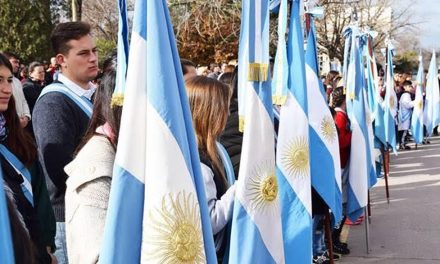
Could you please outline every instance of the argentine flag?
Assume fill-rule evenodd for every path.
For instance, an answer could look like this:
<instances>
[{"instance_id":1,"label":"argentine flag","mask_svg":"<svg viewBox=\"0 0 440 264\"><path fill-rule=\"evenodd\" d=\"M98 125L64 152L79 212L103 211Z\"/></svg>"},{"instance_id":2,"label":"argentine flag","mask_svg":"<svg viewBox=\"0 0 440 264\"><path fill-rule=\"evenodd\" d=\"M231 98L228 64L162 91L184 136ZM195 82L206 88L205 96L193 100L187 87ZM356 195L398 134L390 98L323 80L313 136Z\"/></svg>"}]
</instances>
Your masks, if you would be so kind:
<instances>
[{"instance_id":1,"label":"argentine flag","mask_svg":"<svg viewBox=\"0 0 440 264\"><path fill-rule=\"evenodd\" d=\"M424 115L424 119L423 121L426 127L428 135L431 136L435 127L440 123L440 101L438 76L438 72L436 60L436 54L434 50L432 56L430 63L427 77L426 90L425 102Z\"/></svg>"},{"instance_id":2,"label":"argentine flag","mask_svg":"<svg viewBox=\"0 0 440 264\"><path fill-rule=\"evenodd\" d=\"M166 0L137 0L135 6L132 36L123 111L109 203L103 242L103 246L99 263L217 263L206 199L201 174L200 163L178 54Z\"/></svg>"},{"instance_id":3,"label":"argentine flag","mask_svg":"<svg viewBox=\"0 0 440 264\"><path fill-rule=\"evenodd\" d=\"M416 80L415 95L415 102L413 111L411 119L411 127L412 135L416 143L417 144L421 144L423 140L424 136L423 125L423 97L424 77L423 57L420 53L419 60L419 67Z\"/></svg>"},{"instance_id":4,"label":"argentine flag","mask_svg":"<svg viewBox=\"0 0 440 264\"><path fill-rule=\"evenodd\" d=\"M307 43L306 60L306 67L308 110L308 115L310 127L309 135L310 139L310 161L312 185L330 208L334 219L334 223L338 223L342 217L341 173L338 136L334 120L324 97L321 92L321 81L319 78L316 42L313 18L311 18L310 25L310 30Z\"/></svg>"},{"instance_id":5,"label":"argentine flag","mask_svg":"<svg viewBox=\"0 0 440 264\"><path fill-rule=\"evenodd\" d=\"M288 0L280 0L280 8L278 26L278 41L276 55L274 65L274 71L272 83L273 104L278 105L283 105L286 101L288 78L288 70L287 51L285 35L286 34L287 26Z\"/></svg>"},{"instance_id":6,"label":"argentine flag","mask_svg":"<svg viewBox=\"0 0 440 264\"><path fill-rule=\"evenodd\" d=\"M386 64L386 82L385 84L386 88L386 92L384 100L384 108L385 112L384 119L385 137L386 141L392 148L395 154L397 153L396 144L395 119L397 114L397 106L398 102L394 87L393 59L394 53L394 47L390 42L387 47Z\"/></svg>"},{"instance_id":7,"label":"argentine flag","mask_svg":"<svg viewBox=\"0 0 440 264\"><path fill-rule=\"evenodd\" d=\"M285 105L281 106L277 146L276 160L281 202L284 246L284 252L286 263L312 263L312 223L311 196L311 179L309 143L308 100L305 67L303 33L301 28L300 1L294 0L292 4L288 41L288 53L289 73L287 99Z\"/></svg>"},{"instance_id":8,"label":"argentine flag","mask_svg":"<svg viewBox=\"0 0 440 264\"><path fill-rule=\"evenodd\" d=\"M278 182L275 172L275 150L270 81L269 64L269 0L242 0L242 18L240 51L249 46L246 56L248 60L241 63L247 63L247 77L245 93L246 121L244 132L239 176L236 185L236 194L232 224L229 258L229 263L285 263L284 254L278 188Z\"/></svg>"},{"instance_id":9,"label":"argentine flag","mask_svg":"<svg viewBox=\"0 0 440 264\"><path fill-rule=\"evenodd\" d=\"M368 190L370 186L371 175L375 173L372 161L371 144L370 134L371 130L367 128L370 124L367 120L367 105L365 89L364 87L365 83L363 71L364 71L361 54L360 39L359 35L355 35L352 41L350 64L348 67L347 80L353 80L348 83L347 91L351 92L347 100L351 100L351 109L348 113L351 122L352 134L349 171L349 180L347 192L347 215L354 222L362 213L364 208L368 202Z\"/></svg>"},{"instance_id":10,"label":"argentine flag","mask_svg":"<svg viewBox=\"0 0 440 264\"><path fill-rule=\"evenodd\" d=\"M5 191L4 188L3 172L0 166L0 184L1 182L0 189L0 263L9 264L14 264L15 262L13 247L12 243L11 228L10 224Z\"/></svg>"}]
</instances>

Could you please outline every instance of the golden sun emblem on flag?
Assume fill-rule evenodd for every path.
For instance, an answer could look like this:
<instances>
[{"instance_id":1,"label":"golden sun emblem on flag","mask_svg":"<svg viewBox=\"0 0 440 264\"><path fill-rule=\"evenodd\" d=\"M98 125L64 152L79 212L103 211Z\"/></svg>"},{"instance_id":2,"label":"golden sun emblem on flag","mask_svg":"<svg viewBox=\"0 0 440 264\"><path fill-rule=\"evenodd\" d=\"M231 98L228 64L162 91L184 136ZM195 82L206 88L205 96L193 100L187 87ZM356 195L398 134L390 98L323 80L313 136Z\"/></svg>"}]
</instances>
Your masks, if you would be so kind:
<instances>
[{"instance_id":1,"label":"golden sun emblem on flag","mask_svg":"<svg viewBox=\"0 0 440 264\"><path fill-rule=\"evenodd\" d=\"M415 104L415 108L418 110L422 109L423 105L423 101L421 100L417 100Z\"/></svg>"},{"instance_id":2,"label":"golden sun emblem on flag","mask_svg":"<svg viewBox=\"0 0 440 264\"><path fill-rule=\"evenodd\" d=\"M193 193L186 194L184 191L178 193L175 197L171 194L163 197L161 207L150 210L146 221L148 221L146 239L147 251L144 255L149 260L158 263L172 264L175 263L183 263L190 264L206 263L201 226L199 208L198 204L195 199Z\"/></svg>"},{"instance_id":3,"label":"golden sun emblem on flag","mask_svg":"<svg viewBox=\"0 0 440 264\"><path fill-rule=\"evenodd\" d=\"M389 102L390 108L394 108L395 102L394 103L394 98L392 97L390 97Z\"/></svg>"},{"instance_id":4,"label":"golden sun emblem on flag","mask_svg":"<svg viewBox=\"0 0 440 264\"><path fill-rule=\"evenodd\" d=\"M327 116L325 116L321 121L320 127L321 133L326 140L330 142L333 142L336 138L336 132L335 125L333 119Z\"/></svg>"},{"instance_id":5,"label":"golden sun emblem on flag","mask_svg":"<svg viewBox=\"0 0 440 264\"><path fill-rule=\"evenodd\" d=\"M289 175L291 176L302 177L302 178L307 176L309 172L309 150L308 143L306 139L302 137L293 140L287 144L286 148L284 148L281 160Z\"/></svg>"},{"instance_id":6,"label":"golden sun emblem on flag","mask_svg":"<svg viewBox=\"0 0 440 264\"><path fill-rule=\"evenodd\" d=\"M253 176L249 180L247 188L250 202L253 210L259 210L266 211L278 205L273 203L277 199L278 191L278 184L277 179L275 173L275 165L270 166L268 161L267 166L262 166L255 169Z\"/></svg>"}]
</instances>

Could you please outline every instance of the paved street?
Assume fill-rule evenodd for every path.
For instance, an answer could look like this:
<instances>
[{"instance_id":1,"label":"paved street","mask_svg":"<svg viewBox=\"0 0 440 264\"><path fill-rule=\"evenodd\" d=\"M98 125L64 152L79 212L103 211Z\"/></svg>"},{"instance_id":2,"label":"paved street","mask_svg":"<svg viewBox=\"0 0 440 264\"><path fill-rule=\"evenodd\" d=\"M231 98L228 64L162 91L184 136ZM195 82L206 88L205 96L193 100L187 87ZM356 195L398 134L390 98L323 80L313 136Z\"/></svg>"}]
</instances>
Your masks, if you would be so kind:
<instances>
[{"instance_id":1,"label":"paved street","mask_svg":"<svg viewBox=\"0 0 440 264\"><path fill-rule=\"evenodd\" d=\"M419 146L415 151L414 144L409 144L413 149L409 151L400 151L397 157L392 154L390 168L391 174L389 178L391 202L387 204L385 193L385 181L381 179L371 193L372 209L372 215L370 229L370 254L366 254L365 231L365 224L350 227L348 241L352 253L348 256L344 256L340 263L352 263L361 264L365 263L396 264L423 264L440 263L440 137L430 139L432 144Z\"/></svg>"}]
</instances>

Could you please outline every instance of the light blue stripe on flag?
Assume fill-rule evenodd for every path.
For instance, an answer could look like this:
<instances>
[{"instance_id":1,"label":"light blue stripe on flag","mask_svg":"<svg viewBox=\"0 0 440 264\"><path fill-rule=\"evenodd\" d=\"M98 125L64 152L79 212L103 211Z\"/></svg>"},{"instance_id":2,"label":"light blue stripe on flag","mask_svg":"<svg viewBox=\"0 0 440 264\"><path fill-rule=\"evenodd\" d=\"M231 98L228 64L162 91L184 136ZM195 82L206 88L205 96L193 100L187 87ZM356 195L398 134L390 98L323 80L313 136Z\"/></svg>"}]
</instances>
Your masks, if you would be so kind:
<instances>
[{"instance_id":1,"label":"light blue stripe on flag","mask_svg":"<svg viewBox=\"0 0 440 264\"><path fill-rule=\"evenodd\" d=\"M0 263L9 264L15 264L14 255L12 241L11 229L7 205L6 196L4 188L3 171L0 165L0 183L2 183L0 186Z\"/></svg>"}]
</instances>

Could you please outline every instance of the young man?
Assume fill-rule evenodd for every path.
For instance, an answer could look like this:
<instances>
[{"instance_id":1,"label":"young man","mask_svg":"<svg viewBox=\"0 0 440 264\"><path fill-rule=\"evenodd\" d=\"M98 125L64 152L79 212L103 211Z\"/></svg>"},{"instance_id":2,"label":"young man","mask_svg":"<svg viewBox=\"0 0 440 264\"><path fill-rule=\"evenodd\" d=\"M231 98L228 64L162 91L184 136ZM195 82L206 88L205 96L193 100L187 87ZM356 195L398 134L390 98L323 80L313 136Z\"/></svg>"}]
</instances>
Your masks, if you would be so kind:
<instances>
[{"instance_id":1,"label":"young man","mask_svg":"<svg viewBox=\"0 0 440 264\"><path fill-rule=\"evenodd\" d=\"M13 96L15 101L17 113L20 119L20 124L23 128L27 126L31 118L31 115L28 104L24 96L22 84L18 78L16 78L19 74L20 62L18 56L13 53L9 52L2 53L8 58L13 67L13 86L12 84L13 90Z\"/></svg>"},{"instance_id":2,"label":"young man","mask_svg":"<svg viewBox=\"0 0 440 264\"><path fill-rule=\"evenodd\" d=\"M57 229L55 241L57 249L55 254L60 264L68 263L67 256L65 232L65 205L64 200L67 176L64 171L64 166L72 161L74 152L81 140L86 130L91 116L92 108L91 101L95 88L91 82L98 74L98 65L97 48L90 34L90 25L83 22L68 22L57 25L51 35L51 43L56 55L57 64L61 66L62 74L59 74L58 81L46 87L40 96L34 108L33 127L38 147L39 157L45 174L51 201L54 210L57 223Z\"/></svg>"}]
</instances>

